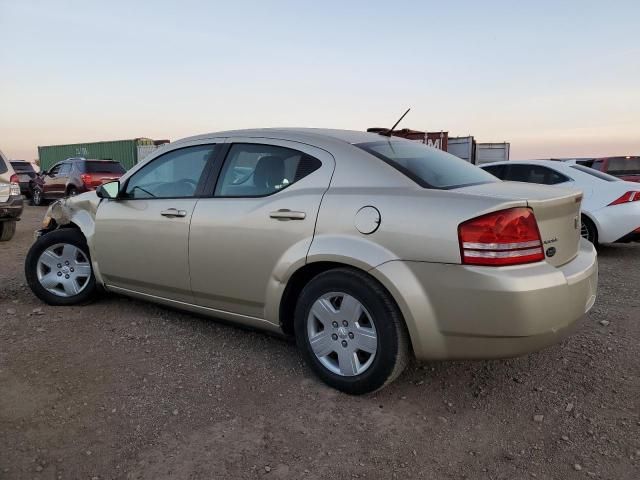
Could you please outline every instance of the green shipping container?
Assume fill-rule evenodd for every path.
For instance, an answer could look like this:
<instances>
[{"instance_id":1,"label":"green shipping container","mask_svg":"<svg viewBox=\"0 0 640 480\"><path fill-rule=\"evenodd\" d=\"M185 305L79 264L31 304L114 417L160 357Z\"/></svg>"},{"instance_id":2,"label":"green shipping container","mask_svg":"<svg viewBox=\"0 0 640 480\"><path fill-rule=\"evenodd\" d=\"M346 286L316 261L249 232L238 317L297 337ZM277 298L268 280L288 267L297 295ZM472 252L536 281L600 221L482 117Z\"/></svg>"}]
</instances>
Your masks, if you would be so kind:
<instances>
[{"instance_id":1,"label":"green shipping container","mask_svg":"<svg viewBox=\"0 0 640 480\"><path fill-rule=\"evenodd\" d=\"M125 169L129 169L142 160L157 147L153 139L145 138L135 138L137 139L73 144L65 145L39 146L38 150L41 169L47 170L57 163L68 158L77 157L83 157L89 159L95 159L114 160L120 162Z\"/></svg>"}]
</instances>

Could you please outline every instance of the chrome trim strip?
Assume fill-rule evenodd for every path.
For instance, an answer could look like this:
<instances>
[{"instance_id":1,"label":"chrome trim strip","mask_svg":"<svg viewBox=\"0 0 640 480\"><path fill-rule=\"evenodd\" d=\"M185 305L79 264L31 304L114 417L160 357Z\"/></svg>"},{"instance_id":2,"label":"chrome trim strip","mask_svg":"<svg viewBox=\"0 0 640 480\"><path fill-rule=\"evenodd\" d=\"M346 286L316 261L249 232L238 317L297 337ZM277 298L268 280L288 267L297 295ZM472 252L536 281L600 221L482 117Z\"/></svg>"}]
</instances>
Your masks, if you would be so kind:
<instances>
[{"instance_id":1,"label":"chrome trim strip","mask_svg":"<svg viewBox=\"0 0 640 480\"><path fill-rule=\"evenodd\" d=\"M481 258L514 258L537 254L542 253L542 249L538 248L523 250L503 251L484 251L464 250L464 257Z\"/></svg>"},{"instance_id":2,"label":"chrome trim strip","mask_svg":"<svg viewBox=\"0 0 640 480\"><path fill-rule=\"evenodd\" d=\"M540 240L534 240L534 241L511 243L485 243L463 242L463 249L488 250L506 250L524 248L529 248L534 247L541 246Z\"/></svg>"}]
</instances>

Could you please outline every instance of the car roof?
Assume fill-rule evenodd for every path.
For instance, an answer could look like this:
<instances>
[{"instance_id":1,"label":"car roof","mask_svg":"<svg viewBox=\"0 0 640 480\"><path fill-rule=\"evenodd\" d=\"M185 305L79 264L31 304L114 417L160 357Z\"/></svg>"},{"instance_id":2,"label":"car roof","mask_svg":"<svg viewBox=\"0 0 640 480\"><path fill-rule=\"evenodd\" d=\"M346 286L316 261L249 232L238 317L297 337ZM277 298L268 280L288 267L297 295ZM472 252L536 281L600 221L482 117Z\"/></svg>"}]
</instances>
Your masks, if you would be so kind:
<instances>
[{"instance_id":1,"label":"car roof","mask_svg":"<svg viewBox=\"0 0 640 480\"><path fill-rule=\"evenodd\" d=\"M477 166L482 168L488 166L492 166L514 164L525 164L542 165L554 168L565 168L572 163L562 161L554 160L509 160L505 161L486 163Z\"/></svg>"},{"instance_id":2,"label":"car roof","mask_svg":"<svg viewBox=\"0 0 640 480\"><path fill-rule=\"evenodd\" d=\"M215 137L260 137L296 141L304 143L309 142L335 141L339 141L351 144L362 143L381 140L385 138L379 134L361 131L333 129L313 128L261 128L259 129L246 129L225 131L199 135L182 139L173 143L179 143L204 139ZM395 140L402 141L404 140L397 137L391 137Z\"/></svg>"},{"instance_id":3,"label":"car roof","mask_svg":"<svg viewBox=\"0 0 640 480\"><path fill-rule=\"evenodd\" d=\"M81 162L85 161L98 162L119 162L116 160L110 159L96 159L88 158L76 157L72 157L64 160L58 163L69 162Z\"/></svg>"}]
</instances>

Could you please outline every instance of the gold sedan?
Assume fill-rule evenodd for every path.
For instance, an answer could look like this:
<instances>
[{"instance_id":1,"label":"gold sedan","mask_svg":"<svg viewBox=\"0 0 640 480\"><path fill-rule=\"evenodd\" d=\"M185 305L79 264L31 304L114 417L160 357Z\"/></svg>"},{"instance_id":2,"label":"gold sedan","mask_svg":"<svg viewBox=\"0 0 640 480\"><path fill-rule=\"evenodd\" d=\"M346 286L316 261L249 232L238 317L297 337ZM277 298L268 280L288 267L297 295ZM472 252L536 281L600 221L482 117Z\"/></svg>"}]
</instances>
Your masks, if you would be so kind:
<instances>
[{"instance_id":1,"label":"gold sedan","mask_svg":"<svg viewBox=\"0 0 640 480\"><path fill-rule=\"evenodd\" d=\"M373 391L396 379L413 355L419 360L505 357L523 354L557 342L594 304L597 286L597 262L594 247L580 237L580 193L572 190L502 181L471 164L423 144L371 133L313 129L262 129L214 133L189 138L164 146L117 181L52 205L25 263L30 288L41 300L57 306L87 303L102 289L266 330L294 335L309 365L329 385L354 395Z\"/></svg>"}]
</instances>

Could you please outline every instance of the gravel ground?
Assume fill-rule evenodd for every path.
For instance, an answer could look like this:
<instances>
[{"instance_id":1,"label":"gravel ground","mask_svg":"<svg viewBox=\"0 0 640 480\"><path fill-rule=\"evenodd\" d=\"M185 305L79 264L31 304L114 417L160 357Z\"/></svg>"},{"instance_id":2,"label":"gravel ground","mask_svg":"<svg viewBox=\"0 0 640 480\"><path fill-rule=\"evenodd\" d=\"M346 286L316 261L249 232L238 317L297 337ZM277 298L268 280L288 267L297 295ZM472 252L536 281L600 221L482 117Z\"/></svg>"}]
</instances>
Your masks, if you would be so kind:
<instances>
[{"instance_id":1,"label":"gravel ground","mask_svg":"<svg viewBox=\"0 0 640 480\"><path fill-rule=\"evenodd\" d=\"M36 300L24 283L23 261L45 209L27 206L14 240L0 245L0 478L85 479L99 478L156 479L356 478L519 479L595 478L640 479L640 244L603 248L600 253L600 288L598 302L574 335L561 344L515 360L429 363L412 365L394 384L373 395L352 398L321 385L305 365L291 342L261 333L243 330L207 319L116 296L107 296L87 307L49 307Z\"/></svg>"}]
</instances>

